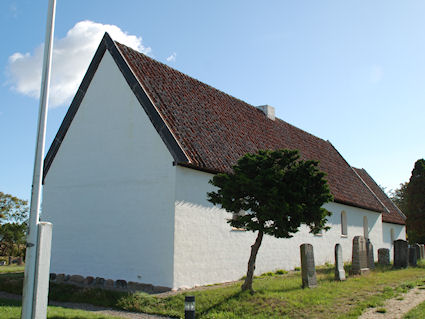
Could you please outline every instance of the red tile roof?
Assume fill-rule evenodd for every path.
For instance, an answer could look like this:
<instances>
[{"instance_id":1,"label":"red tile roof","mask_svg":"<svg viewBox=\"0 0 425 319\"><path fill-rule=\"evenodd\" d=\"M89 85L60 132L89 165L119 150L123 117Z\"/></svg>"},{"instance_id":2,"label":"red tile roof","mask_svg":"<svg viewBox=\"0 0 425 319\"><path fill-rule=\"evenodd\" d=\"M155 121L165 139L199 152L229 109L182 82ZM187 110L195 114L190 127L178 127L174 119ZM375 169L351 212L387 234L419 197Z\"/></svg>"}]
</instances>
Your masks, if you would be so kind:
<instances>
[{"instance_id":1,"label":"red tile roof","mask_svg":"<svg viewBox=\"0 0 425 319\"><path fill-rule=\"evenodd\" d=\"M405 223L406 217L384 192L381 188L372 178L365 169L353 168L361 178L375 194L386 208L387 210L382 214L382 218L383 222L391 223L400 224L404 225Z\"/></svg>"},{"instance_id":2,"label":"red tile roof","mask_svg":"<svg viewBox=\"0 0 425 319\"><path fill-rule=\"evenodd\" d=\"M299 149L302 158L318 160L320 169L327 173L328 182L335 201L354 206L381 212L386 210L365 185L331 143L310 134L278 118L274 121L269 119L257 108L203 83L128 47L115 42L125 60L178 143L190 161L177 163L192 168L214 172L229 172L240 157L248 152L252 153L262 149Z\"/></svg>"}]
</instances>

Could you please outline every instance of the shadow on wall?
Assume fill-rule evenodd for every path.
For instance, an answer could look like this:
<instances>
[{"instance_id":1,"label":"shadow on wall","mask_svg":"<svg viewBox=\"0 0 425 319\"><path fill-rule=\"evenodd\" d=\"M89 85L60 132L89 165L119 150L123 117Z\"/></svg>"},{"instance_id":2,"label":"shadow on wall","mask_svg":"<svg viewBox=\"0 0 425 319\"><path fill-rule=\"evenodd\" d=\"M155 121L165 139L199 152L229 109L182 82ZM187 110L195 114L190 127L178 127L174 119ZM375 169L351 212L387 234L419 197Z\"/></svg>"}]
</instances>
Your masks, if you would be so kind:
<instances>
[{"instance_id":1,"label":"shadow on wall","mask_svg":"<svg viewBox=\"0 0 425 319\"><path fill-rule=\"evenodd\" d=\"M387 244L393 245L393 241L399 239L402 233L403 229L404 228L398 227L383 227L382 235L382 239L384 243L389 243Z\"/></svg>"}]
</instances>

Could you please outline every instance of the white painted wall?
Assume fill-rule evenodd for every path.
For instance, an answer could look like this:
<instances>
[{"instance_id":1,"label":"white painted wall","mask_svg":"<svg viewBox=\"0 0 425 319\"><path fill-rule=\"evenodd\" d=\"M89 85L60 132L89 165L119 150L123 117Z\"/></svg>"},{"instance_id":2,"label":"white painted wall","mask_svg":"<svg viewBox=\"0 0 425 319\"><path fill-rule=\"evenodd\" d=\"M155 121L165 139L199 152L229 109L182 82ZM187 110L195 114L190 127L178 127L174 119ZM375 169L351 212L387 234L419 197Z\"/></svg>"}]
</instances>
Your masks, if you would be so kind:
<instances>
[{"instance_id":1,"label":"white painted wall","mask_svg":"<svg viewBox=\"0 0 425 319\"><path fill-rule=\"evenodd\" d=\"M383 227L382 237L383 245L379 248L386 248L390 249L390 255L391 261L393 258L393 252L394 254L393 248L394 248L393 244L391 240L391 229L394 229L394 240L401 239L406 240L406 229L405 225L401 225L389 223L382 222L382 229Z\"/></svg>"},{"instance_id":2,"label":"white painted wall","mask_svg":"<svg viewBox=\"0 0 425 319\"><path fill-rule=\"evenodd\" d=\"M172 165L173 159L142 108L125 81L107 50L76 115L46 177L43 196L43 219L53 223L53 235L51 272L60 273L100 276L106 278L136 281L171 287L173 282L173 261L175 169Z\"/></svg>"},{"instance_id":3,"label":"white painted wall","mask_svg":"<svg viewBox=\"0 0 425 319\"><path fill-rule=\"evenodd\" d=\"M178 166L176 176L175 231L174 266L174 283L173 288L188 287L235 280L245 275L251 246L255 242L256 234L244 231L234 231L226 221L232 215L210 204L206 199L206 192L213 190L213 186L207 183L214 175ZM354 236L363 235L363 217L367 215L369 226L369 237L374 245L375 259L377 259L377 249L383 247L382 224L381 215L367 210L335 203L328 203L324 206L330 211L334 213L329 219L330 230L321 236L316 236L309 233L307 227L303 227L292 239L279 239L269 236L265 236L258 254L255 273L259 274L269 271L280 269L285 269L289 270L300 266L300 257L299 246L303 243L313 243L316 265L334 262L334 247L337 242L342 245L344 261L350 261L352 253L352 240ZM342 209L347 213L348 229L348 236L342 236L340 221Z\"/></svg>"}]
</instances>

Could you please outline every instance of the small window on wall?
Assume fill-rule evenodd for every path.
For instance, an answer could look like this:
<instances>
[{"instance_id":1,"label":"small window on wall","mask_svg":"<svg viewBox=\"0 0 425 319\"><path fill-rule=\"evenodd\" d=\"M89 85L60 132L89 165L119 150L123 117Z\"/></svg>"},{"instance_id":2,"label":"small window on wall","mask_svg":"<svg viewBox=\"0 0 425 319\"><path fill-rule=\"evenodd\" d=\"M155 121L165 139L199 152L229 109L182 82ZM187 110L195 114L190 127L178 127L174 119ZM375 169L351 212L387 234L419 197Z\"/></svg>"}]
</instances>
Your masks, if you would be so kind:
<instances>
[{"instance_id":1,"label":"small window on wall","mask_svg":"<svg viewBox=\"0 0 425 319\"><path fill-rule=\"evenodd\" d=\"M395 240L395 233L393 228L391 228L390 233L391 240L391 244L392 246Z\"/></svg>"},{"instance_id":2,"label":"small window on wall","mask_svg":"<svg viewBox=\"0 0 425 319\"><path fill-rule=\"evenodd\" d=\"M347 231L347 215L345 211L342 211L341 214L341 235L343 236L347 236L348 232Z\"/></svg>"},{"instance_id":3,"label":"small window on wall","mask_svg":"<svg viewBox=\"0 0 425 319\"><path fill-rule=\"evenodd\" d=\"M364 216L363 219L364 236L365 238L369 238L369 231L368 220L367 216Z\"/></svg>"}]
</instances>

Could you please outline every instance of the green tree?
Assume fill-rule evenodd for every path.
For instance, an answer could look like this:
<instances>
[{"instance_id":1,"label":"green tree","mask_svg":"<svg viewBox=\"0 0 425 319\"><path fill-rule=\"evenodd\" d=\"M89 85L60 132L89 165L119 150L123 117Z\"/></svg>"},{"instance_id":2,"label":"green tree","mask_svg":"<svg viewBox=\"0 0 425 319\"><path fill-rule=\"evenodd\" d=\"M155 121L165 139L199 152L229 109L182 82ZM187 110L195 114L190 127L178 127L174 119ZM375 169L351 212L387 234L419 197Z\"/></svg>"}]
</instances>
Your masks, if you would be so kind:
<instances>
[{"instance_id":1,"label":"green tree","mask_svg":"<svg viewBox=\"0 0 425 319\"><path fill-rule=\"evenodd\" d=\"M418 242L425 243L425 159L420 159L416 161L407 189L407 216L406 225L409 241L412 243Z\"/></svg>"},{"instance_id":2,"label":"green tree","mask_svg":"<svg viewBox=\"0 0 425 319\"><path fill-rule=\"evenodd\" d=\"M233 172L218 174L213 177L210 183L219 189L208 193L208 200L215 205L219 205L227 211L233 213L233 218L227 221L232 227L241 228L258 233L255 242L251 247L251 252L248 264L247 275L241 290L249 290L253 292L252 284L256 258L264 233L279 238L291 238L298 230L302 223L308 226L313 234L330 228L325 226L328 217L332 214L321 206L332 199L327 182L324 178L325 174L318 169L318 161L301 161L297 150L283 150L269 151L260 150L257 154L245 154L233 168Z\"/></svg>"},{"instance_id":3,"label":"green tree","mask_svg":"<svg viewBox=\"0 0 425 319\"><path fill-rule=\"evenodd\" d=\"M25 221L28 217L28 205L27 207L28 201L20 199L14 196L0 192L0 223L7 222L12 222L21 223Z\"/></svg>"},{"instance_id":4,"label":"green tree","mask_svg":"<svg viewBox=\"0 0 425 319\"><path fill-rule=\"evenodd\" d=\"M3 237L1 241L2 242L3 252L5 254L13 255L15 250L20 256L22 252L21 247L25 242L25 235L27 227L28 209L27 201L23 200L11 195L0 192L0 233Z\"/></svg>"},{"instance_id":5,"label":"green tree","mask_svg":"<svg viewBox=\"0 0 425 319\"><path fill-rule=\"evenodd\" d=\"M400 184L399 188L392 190L391 191L389 195L390 198L397 207L405 214L407 214L407 192L408 182L406 182Z\"/></svg>"}]
</instances>

